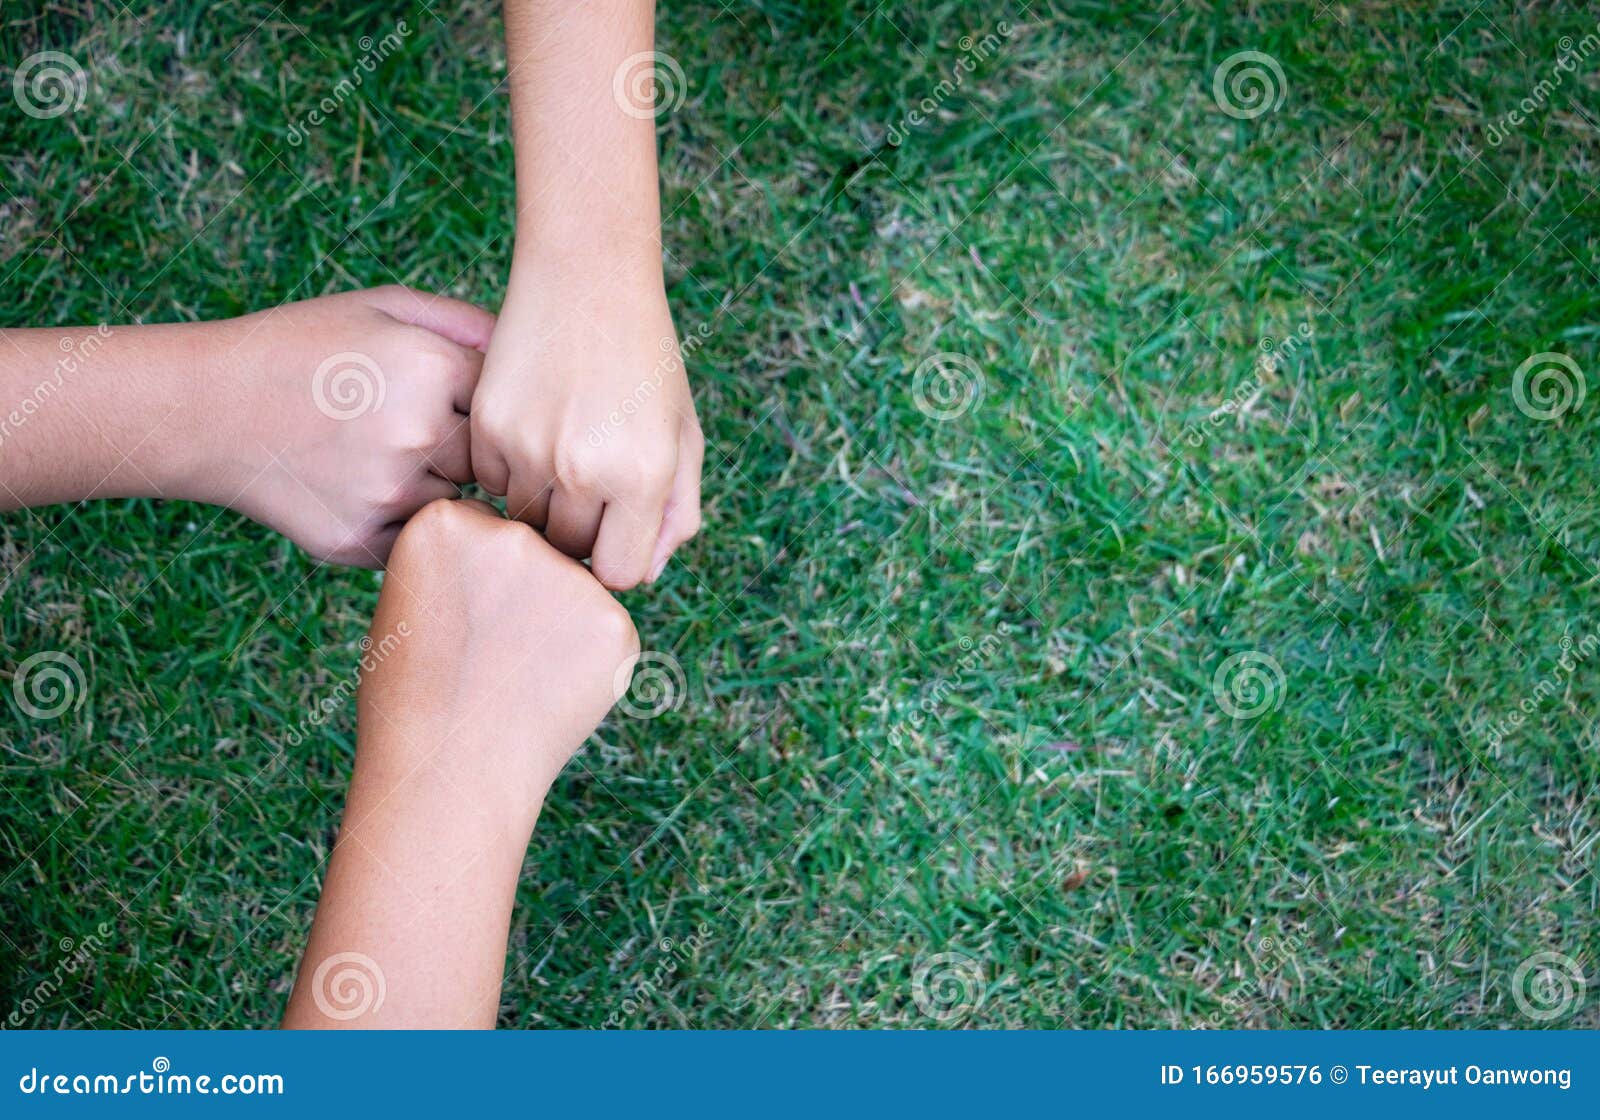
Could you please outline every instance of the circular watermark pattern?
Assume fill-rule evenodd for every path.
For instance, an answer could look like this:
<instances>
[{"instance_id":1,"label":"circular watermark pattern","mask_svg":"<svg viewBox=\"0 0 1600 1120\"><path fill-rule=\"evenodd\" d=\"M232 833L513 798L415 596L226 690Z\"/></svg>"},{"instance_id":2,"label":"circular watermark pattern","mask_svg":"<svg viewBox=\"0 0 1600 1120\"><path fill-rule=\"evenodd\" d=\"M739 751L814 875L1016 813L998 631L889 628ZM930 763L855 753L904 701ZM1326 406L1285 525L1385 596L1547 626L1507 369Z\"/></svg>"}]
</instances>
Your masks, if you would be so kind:
<instances>
[{"instance_id":1,"label":"circular watermark pattern","mask_svg":"<svg viewBox=\"0 0 1600 1120\"><path fill-rule=\"evenodd\" d=\"M636 119L648 119L658 117L681 106L687 94L687 81L684 71L675 58L662 52L649 51L633 54L623 60L613 75L613 93L617 105L627 115Z\"/></svg>"},{"instance_id":2,"label":"circular watermark pattern","mask_svg":"<svg viewBox=\"0 0 1600 1120\"><path fill-rule=\"evenodd\" d=\"M1569 1014L1582 1002L1587 984L1582 971L1575 959L1558 952L1546 951L1532 955L1519 964L1512 977L1512 995L1517 1008L1529 1019L1542 1022L1557 1019Z\"/></svg>"},{"instance_id":3,"label":"circular watermark pattern","mask_svg":"<svg viewBox=\"0 0 1600 1120\"><path fill-rule=\"evenodd\" d=\"M341 352L330 357L320 364L312 378L312 391L318 410L330 418L337 420L350 420L380 409L386 396L386 380L375 359L357 352Z\"/></svg>"},{"instance_id":4,"label":"circular watermark pattern","mask_svg":"<svg viewBox=\"0 0 1600 1120\"><path fill-rule=\"evenodd\" d=\"M1219 107L1230 116L1243 120L1254 119L1281 106L1286 96L1287 84L1283 70L1275 58L1260 51L1241 51L1230 56L1220 64L1214 74L1212 92Z\"/></svg>"},{"instance_id":5,"label":"circular watermark pattern","mask_svg":"<svg viewBox=\"0 0 1600 1120\"><path fill-rule=\"evenodd\" d=\"M378 964L366 955L355 952L342 952L325 959L315 970L312 980L312 994L315 1005L324 1016L337 1021L349 1021L380 1010L386 995L385 978Z\"/></svg>"},{"instance_id":6,"label":"circular watermark pattern","mask_svg":"<svg viewBox=\"0 0 1600 1120\"><path fill-rule=\"evenodd\" d=\"M912 395L917 408L931 419L942 422L959 418L977 406L984 394L985 380L982 370L974 359L956 352L938 352L924 359L914 370L912 378Z\"/></svg>"},{"instance_id":7,"label":"circular watermark pattern","mask_svg":"<svg viewBox=\"0 0 1600 1120\"><path fill-rule=\"evenodd\" d=\"M1260 953L1266 955L1279 955L1286 956L1298 953L1302 947L1301 942L1298 938L1291 936L1265 936L1258 939L1256 944Z\"/></svg>"},{"instance_id":8,"label":"circular watermark pattern","mask_svg":"<svg viewBox=\"0 0 1600 1120\"><path fill-rule=\"evenodd\" d=\"M164 1056L158 1056L152 1060L151 1065L152 1070L157 1074L168 1072L171 1067L170 1060Z\"/></svg>"},{"instance_id":9,"label":"circular watermark pattern","mask_svg":"<svg viewBox=\"0 0 1600 1120\"><path fill-rule=\"evenodd\" d=\"M1513 397L1518 409L1532 419L1544 421L1555 420L1581 407L1586 395L1585 376L1576 361L1567 355L1554 352L1541 352L1532 355L1519 365L1513 376Z\"/></svg>"},{"instance_id":10,"label":"circular watermark pattern","mask_svg":"<svg viewBox=\"0 0 1600 1120\"><path fill-rule=\"evenodd\" d=\"M1250 720L1280 707L1284 698L1285 678L1280 663L1265 652L1250 650L1232 655L1224 660L1215 671L1212 682L1212 691L1220 707L1232 718Z\"/></svg>"},{"instance_id":11,"label":"circular watermark pattern","mask_svg":"<svg viewBox=\"0 0 1600 1120\"><path fill-rule=\"evenodd\" d=\"M30 56L17 67L13 77L13 94L23 113L38 119L49 119L79 110L86 100L88 84L87 75L79 63L70 55L57 51L41 51Z\"/></svg>"},{"instance_id":12,"label":"circular watermark pattern","mask_svg":"<svg viewBox=\"0 0 1600 1120\"><path fill-rule=\"evenodd\" d=\"M58 718L68 711L80 709L87 699L86 679L81 665L70 655L56 651L45 651L30 656L19 665L14 675L12 685L14 698L19 708L31 718L49 720Z\"/></svg>"},{"instance_id":13,"label":"circular watermark pattern","mask_svg":"<svg viewBox=\"0 0 1600 1120\"><path fill-rule=\"evenodd\" d=\"M618 667L613 679L613 692L620 710L633 718L650 719L674 710L681 705L687 687L685 674L680 663L670 653L648 650Z\"/></svg>"},{"instance_id":14,"label":"circular watermark pattern","mask_svg":"<svg viewBox=\"0 0 1600 1120\"><path fill-rule=\"evenodd\" d=\"M912 987L913 1001L920 1012L938 1022L947 1022L964 1018L974 1012L982 1003L986 994L983 964L970 955L960 952L947 952L920 960L914 969Z\"/></svg>"}]
</instances>

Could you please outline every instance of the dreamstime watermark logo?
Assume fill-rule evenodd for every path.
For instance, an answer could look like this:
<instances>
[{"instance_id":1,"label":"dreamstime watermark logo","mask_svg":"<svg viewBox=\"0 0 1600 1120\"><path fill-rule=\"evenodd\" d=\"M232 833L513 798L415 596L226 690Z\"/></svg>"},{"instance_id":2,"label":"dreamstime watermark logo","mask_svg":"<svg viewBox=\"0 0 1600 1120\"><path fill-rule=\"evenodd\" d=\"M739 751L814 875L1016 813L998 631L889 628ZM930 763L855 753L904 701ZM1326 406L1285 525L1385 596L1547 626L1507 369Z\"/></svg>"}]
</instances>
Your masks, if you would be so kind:
<instances>
[{"instance_id":1,"label":"dreamstime watermark logo","mask_svg":"<svg viewBox=\"0 0 1600 1120\"><path fill-rule=\"evenodd\" d=\"M145 1096L221 1096L282 1095L286 1092L282 1074L235 1073L213 1074L173 1073L171 1060L164 1056L157 1056L150 1063L150 1069L127 1074L106 1072L42 1073L33 1066L18 1079L18 1090L26 1095L114 1097Z\"/></svg>"},{"instance_id":2,"label":"dreamstime watermark logo","mask_svg":"<svg viewBox=\"0 0 1600 1120\"><path fill-rule=\"evenodd\" d=\"M613 74L613 93L616 104L626 115L640 120L655 118L679 108L687 96L687 81L684 71L675 58L661 51L638 52L624 59Z\"/></svg>"},{"instance_id":3,"label":"dreamstime watermark logo","mask_svg":"<svg viewBox=\"0 0 1600 1120\"><path fill-rule=\"evenodd\" d=\"M668 984L679 968L694 960L711 940L711 927L703 921L693 934L680 938L662 937L655 947L660 955L652 969L641 978L630 982L618 1007L608 1016L603 1025L609 1028L621 1028L624 1024L624 1016L633 1016L660 998L662 988Z\"/></svg>"},{"instance_id":4,"label":"dreamstime watermark logo","mask_svg":"<svg viewBox=\"0 0 1600 1120\"><path fill-rule=\"evenodd\" d=\"M88 85L87 75L75 58L60 51L40 51L26 58L13 75L13 94L18 105L24 113L37 119L49 119L79 110L86 101Z\"/></svg>"},{"instance_id":5,"label":"dreamstime watermark logo","mask_svg":"<svg viewBox=\"0 0 1600 1120\"><path fill-rule=\"evenodd\" d=\"M56 651L43 651L30 656L19 665L14 675L12 685L14 698L19 708L33 719L56 720L70 710L77 711L87 701L87 686L84 672L79 662L67 653Z\"/></svg>"},{"instance_id":6,"label":"dreamstime watermark logo","mask_svg":"<svg viewBox=\"0 0 1600 1120\"><path fill-rule=\"evenodd\" d=\"M1298 955L1305 946L1303 941L1297 935L1279 935L1258 936L1253 941L1253 956L1260 962L1269 962L1288 959Z\"/></svg>"},{"instance_id":7,"label":"dreamstime watermark logo","mask_svg":"<svg viewBox=\"0 0 1600 1120\"><path fill-rule=\"evenodd\" d=\"M1516 406L1527 417L1542 421L1556 420L1580 407L1586 396L1586 379L1576 361L1567 355L1554 352L1542 352L1531 355L1518 366L1513 375L1512 393Z\"/></svg>"},{"instance_id":8,"label":"dreamstime watermark logo","mask_svg":"<svg viewBox=\"0 0 1600 1120\"><path fill-rule=\"evenodd\" d=\"M1569 36L1562 37L1557 44L1558 53L1547 76L1540 79L1516 107L1489 123L1487 127L1488 139L1491 147L1497 147L1509 137L1513 130L1529 122L1535 114L1549 105L1555 93L1566 81L1568 77L1578 75L1581 66L1600 50L1600 25L1577 41Z\"/></svg>"},{"instance_id":9,"label":"dreamstime watermark logo","mask_svg":"<svg viewBox=\"0 0 1600 1120\"><path fill-rule=\"evenodd\" d=\"M1256 366L1258 372L1266 376L1274 375L1296 355L1302 347L1309 344L1313 338L1313 328L1309 322L1302 322L1287 336L1281 339L1266 334L1258 340Z\"/></svg>"},{"instance_id":10,"label":"dreamstime watermark logo","mask_svg":"<svg viewBox=\"0 0 1600 1120\"><path fill-rule=\"evenodd\" d=\"M378 66L401 48L414 31L402 18L396 22L395 28L376 41L371 36L362 36L357 45L363 53L351 68L348 74L335 84L331 93L321 98L316 105L291 122L284 136L292 147L299 147L314 129L325 123L338 113L364 83L367 77L376 73Z\"/></svg>"},{"instance_id":11,"label":"dreamstime watermark logo","mask_svg":"<svg viewBox=\"0 0 1600 1120\"><path fill-rule=\"evenodd\" d=\"M1217 668L1212 679L1213 696L1224 712L1234 719L1252 720L1281 707L1285 691L1285 675L1278 661L1262 651L1248 650L1227 657Z\"/></svg>"},{"instance_id":12,"label":"dreamstime watermark logo","mask_svg":"<svg viewBox=\"0 0 1600 1120\"><path fill-rule=\"evenodd\" d=\"M13 1029L21 1028L51 1002L61 989L66 978L89 970L113 933L111 923L101 922L94 932L79 938L63 937L58 943L59 950L63 955L49 975L34 986L10 1013L6 1025Z\"/></svg>"},{"instance_id":13,"label":"dreamstime watermark logo","mask_svg":"<svg viewBox=\"0 0 1600 1120\"><path fill-rule=\"evenodd\" d=\"M982 1004L986 995L986 984L983 964L975 958L963 952L947 952L920 960L914 969L912 981L912 994L915 1005L922 1014L939 1022L959 1021L974 1013Z\"/></svg>"},{"instance_id":14,"label":"dreamstime watermark logo","mask_svg":"<svg viewBox=\"0 0 1600 1120\"><path fill-rule=\"evenodd\" d=\"M959 418L977 406L984 394L985 380L982 370L974 359L956 352L939 352L925 358L913 372L911 388L915 405L924 415L936 421L943 422Z\"/></svg>"},{"instance_id":15,"label":"dreamstime watermark logo","mask_svg":"<svg viewBox=\"0 0 1600 1120\"><path fill-rule=\"evenodd\" d=\"M639 719L652 719L676 709L682 704L687 685L684 671L678 660L669 653L655 650L648 650L618 666L613 681L613 691L619 709L631 717Z\"/></svg>"},{"instance_id":16,"label":"dreamstime watermark logo","mask_svg":"<svg viewBox=\"0 0 1600 1120\"><path fill-rule=\"evenodd\" d=\"M1283 69L1274 57L1254 50L1237 52L1225 59L1214 72L1212 90L1216 104L1228 115L1241 120L1255 119L1280 107L1286 96L1287 84Z\"/></svg>"},{"instance_id":17,"label":"dreamstime watermark logo","mask_svg":"<svg viewBox=\"0 0 1600 1120\"><path fill-rule=\"evenodd\" d=\"M363 655L358 659L357 670L343 679L314 705L309 713L288 730L284 736L290 747L300 745L334 713L343 708L356 693L362 674L370 674L396 651L403 640L411 635L412 629L408 622L401 620L392 631L383 635L375 641L371 635L363 636L359 643Z\"/></svg>"},{"instance_id":18,"label":"dreamstime watermark logo","mask_svg":"<svg viewBox=\"0 0 1600 1120\"><path fill-rule=\"evenodd\" d=\"M1558 694L1581 665L1590 659L1600 647L1600 630L1575 638L1565 634L1558 643L1561 652L1551 672L1537 680L1532 689L1522 696L1515 707L1488 727L1486 734L1490 747L1498 749L1508 736L1520 729L1534 714L1544 702Z\"/></svg>"},{"instance_id":19,"label":"dreamstime watermark logo","mask_svg":"<svg viewBox=\"0 0 1600 1120\"><path fill-rule=\"evenodd\" d=\"M964 636L958 639L957 646L961 653L955 664L953 673L940 676L924 689L922 695L907 720L890 728L887 738L890 746L898 748L904 743L908 732L920 726L924 721L935 717L953 695L962 688L967 678L994 655L1002 646L1002 639L1011 633L1011 625L1000 621L994 634L986 634L976 639Z\"/></svg>"},{"instance_id":20,"label":"dreamstime watermark logo","mask_svg":"<svg viewBox=\"0 0 1600 1120\"><path fill-rule=\"evenodd\" d=\"M1535 1021L1546 1022L1571 1014L1582 1002L1586 988L1586 981L1582 970L1574 959L1559 952L1546 951L1534 954L1520 963L1513 974L1511 982L1513 1000L1523 1015Z\"/></svg>"},{"instance_id":21,"label":"dreamstime watermark logo","mask_svg":"<svg viewBox=\"0 0 1600 1120\"><path fill-rule=\"evenodd\" d=\"M1265 381L1274 377L1283 364L1290 360L1311 338L1311 326L1304 323L1286 338L1281 340L1265 335L1257 342L1256 376L1247 379L1199 421L1186 425L1179 438L1191 447L1200 447L1215 429L1232 416L1245 417L1246 411L1263 390Z\"/></svg>"},{"instance_id":22,"label":"dreamstime watermark logo","mask_svg":"<svg viewBox=\"0 0 1600 1120\"><path fill-rule=\"evenodd\" d=\"M357 952L342 952L327 958L319 964L312 977L312 998L317 1009L325 1016L336 1021L347 1022L369 1014L376 1014L382 1007L386 994L386 982L381 968L372 958Z\"/></svg>"},{"instance_id":23,"label":"dreamstime watermark logo","mask_svg":"<svg viewBox=\"0 0 1600 1120\"><path fill-rule=\"evenodd\" d=\"M386 378L374 359L358 352L341 352L330 357L320 364L312 376L312 392L318 410L331 419L342 421L354 419L381 408L386 396Z\"/></svg>"},{"instance_id":24,"label":"dreamstime watermark logo","mask_svg":"<svg viewBox=\"0 0 1600 1120\"><path fill-rule=\"evenodd\" d=\"M931 92L919 100L900 118L889 126L884 140L889 146L896 147L903 143L910 131L931 120L940 107L964 85L966 78L982 64L999 51L1003 40L1009 40L1016 30L1007 20L1001 20L995 26L995 30L977 38L971 35L962 36L958 44L962 53L953 65L949 76L942 79Z\"/></svg>"},{"instance_id":25,"label":"dreamstime watermark logo","mask_svg":"<svg viewBox=\"0 0 1600 1120\"><path fill-rule=\"evenodd\" d=\"M62 352L50 372L6 414L0 417L0 444L15 434L45 407L47 403L65 387L68 378L76 375L111 336L113 331L109 325L101 323L91 332L80 338L64 335L58 340L58 349Z\"/></svg>"},{"instance_id":26,"label":"dreamstime watermark logo","mask_svg":"<svg viewBox=\"0 0 1600 1120\"><path fill-rule=\"evenodd\" d=\"M658 340L659 357L650 374L626 397L596 425L590 424L585 439L592 448L599 448L647 405L664 386L668 374L681 371L685 361L693 355L711 334L711 326L702 322L683 341L681 346L671 337L663 337Z\"/></svg>"},{"instance_id":27,"label":"dreamstime watermark logo","mask_svg":"<svg viewBox=\"0 0 1600 1120\"><path fill-rule=\"evenodd\" d=\"M1214 429L1236 414L1241 414L1261 390L1261 382L1249 378L1239 386L1220 404L1210 410L1202 420L1186 426L1180 436L1182 441L1192 447L1199 447L1205 442Z\"/></svg>"}]
</instances>

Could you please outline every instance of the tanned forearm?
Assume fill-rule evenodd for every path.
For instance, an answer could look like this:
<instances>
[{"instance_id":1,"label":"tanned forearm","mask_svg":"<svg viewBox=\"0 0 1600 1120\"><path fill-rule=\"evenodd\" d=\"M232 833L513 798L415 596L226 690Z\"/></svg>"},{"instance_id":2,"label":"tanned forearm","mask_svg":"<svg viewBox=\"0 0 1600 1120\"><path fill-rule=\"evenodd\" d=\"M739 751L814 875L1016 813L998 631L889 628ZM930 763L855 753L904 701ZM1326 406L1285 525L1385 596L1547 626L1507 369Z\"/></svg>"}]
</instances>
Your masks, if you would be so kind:
<instances>
[{"instance_id":1,"label":"tanned forearm","mask_svg":"<svg viewBox=\"0 0 1600 1120\"><path fill-rule=\"evenodd\" d=\"M552 257L594 260L609 268L624 262L660 269L660 214L654 117L643 97L649 91L650 54L654 44L654 0L505 0L504 9L515 156L518 211L514 268L526 267Z\"/></svg>"}]
</instances>

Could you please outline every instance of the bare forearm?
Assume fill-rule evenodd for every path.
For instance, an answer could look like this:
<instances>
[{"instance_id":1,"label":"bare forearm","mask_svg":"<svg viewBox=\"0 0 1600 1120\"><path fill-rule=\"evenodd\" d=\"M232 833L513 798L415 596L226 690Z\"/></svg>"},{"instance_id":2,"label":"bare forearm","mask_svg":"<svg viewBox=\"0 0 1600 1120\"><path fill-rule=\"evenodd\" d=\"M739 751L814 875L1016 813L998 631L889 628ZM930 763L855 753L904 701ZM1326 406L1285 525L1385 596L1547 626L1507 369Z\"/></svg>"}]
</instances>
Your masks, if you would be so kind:
<instances>
[{"instance_id":1,"label":"bare forearm","mask_svg":"<svg viewBox=\"0 0 1600 1120\"><path fill-rule=\"evenodd\" d=\"M363 742L338 843L332 856L304 961L283 1023L288 1028L492 1028L497 1013L513 899L533 825L492 812L471 790L485 775L457 784L426 763L414 769L381 761L409 757L408 747Z\"/></svg>"},{"instance_id":2,"label":"bare forearm","mask_svg":"<svg viewBox=\"0 0 1600 1120\"><path fill-rule=\"evenodd\" d=\"M621 264L660 267L660 216L654 117L648 106L650 60L654 42L654 0L505 0L504 8L515 153L518 208L515 268L551 258L598 262L609 271Z\"/></svg>"},{"instance_id":3,"label":"bare forearm","mask_svg":"<svg viewBox=\"0 0 1600 1120\"><path fill-rule=\"evenodd\" d=\"M489 1027L496 1017L511 912L519 874L540 809L562 767L616 699L618 674L629 671L639 649L627 614L582 566L561 555L532 530L472 501L440 501L411 518L394 549L362 665L355 772L309 944L285 1020L286 1027Z\"/></svg>"},{"instance_id":4,"label":"bare forearm","mask_svg":"<svg viewBox=\"0 0 1600 1120\"><path fill-rule=\"evenodd\" d=\"M0 510L96 498L144 496L209 500L199 399L220 355L215 324L148 325L0 330Z\"/></svg>"},{"instance_id":5,"label":"bare forearm","mask_svg":"<svg viewBox=\"0 0 1600 1120\"><path fill-rule=\"evenodd\" d=\"M515 255L500 317L471 410L473 471L481 486L506 500L507 515L529 523L570 558L587 559L604 586L621 591L659 578L673 552L698 531L704 445L666 297L655 142L654 4L648 0L505 0L518 201ZM627 439L615 438L626 420Z\"/></svg>"}]
</instances>

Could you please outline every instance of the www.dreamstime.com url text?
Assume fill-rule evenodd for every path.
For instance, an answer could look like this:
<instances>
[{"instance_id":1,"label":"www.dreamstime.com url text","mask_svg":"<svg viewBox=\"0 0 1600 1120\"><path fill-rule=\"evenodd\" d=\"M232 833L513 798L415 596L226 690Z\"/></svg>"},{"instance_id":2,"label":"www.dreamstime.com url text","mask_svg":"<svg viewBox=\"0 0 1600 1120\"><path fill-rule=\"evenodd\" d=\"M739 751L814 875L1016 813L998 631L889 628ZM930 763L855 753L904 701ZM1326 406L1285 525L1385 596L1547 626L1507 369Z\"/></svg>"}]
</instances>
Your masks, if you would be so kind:
<instances>
[{"instance_id":1,"label":"www.dreamstime.com url text","mask_svg":"<svg viewBox=\"0 0 1600 1120\"><path fill-rule=\"evenodd\" d=\"M1431 1067L1392 1067L1363 1064L1344 1065L1242 1063L1238 1064L1162 1065L1158 1067L1160 1085L1173 1087L1294 1086L1320 1087L1326 1085L1374 1088L1403 1087L1425 1090L1436 1087L1521 1087L1569 1090L1573 1081L1570 1067L1509 1067L1472 1064Z\"/></svg>"},{"instance_id":2,"label":"www.dreamstime.com url text","mask_svg":"<svg viewBox=\"0 0 1600 1120\"><path fill-rule=\"evenodd\" d=\"M229 1073L219 1075L172 1073L169 1059L157 1056L148 1068L130 1074L110 1073L64 1073L31 1068L19 1077L18 1088L23 1095L80 1096L280 1096L285 1093L284 1078L281 1074Z\"/></svg>"}]
</instances>

